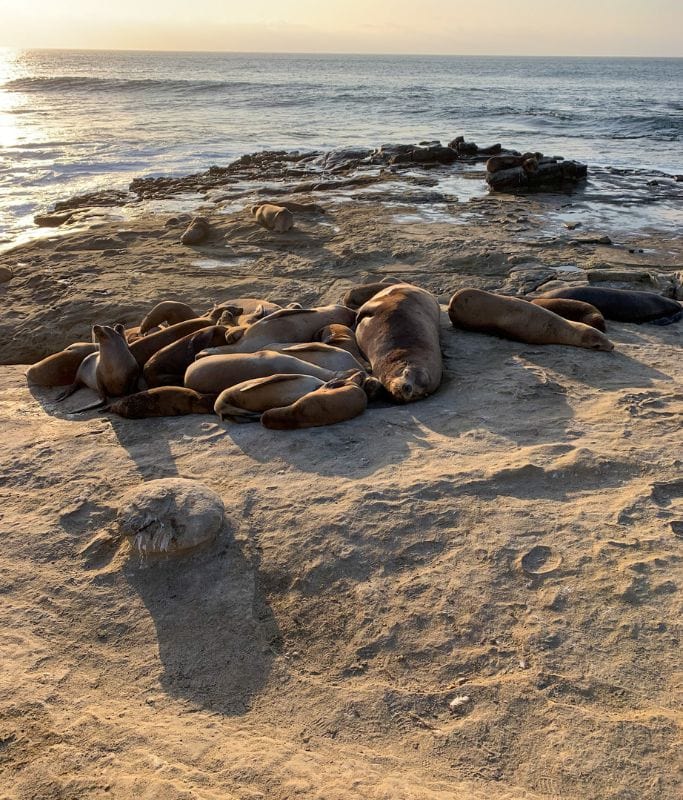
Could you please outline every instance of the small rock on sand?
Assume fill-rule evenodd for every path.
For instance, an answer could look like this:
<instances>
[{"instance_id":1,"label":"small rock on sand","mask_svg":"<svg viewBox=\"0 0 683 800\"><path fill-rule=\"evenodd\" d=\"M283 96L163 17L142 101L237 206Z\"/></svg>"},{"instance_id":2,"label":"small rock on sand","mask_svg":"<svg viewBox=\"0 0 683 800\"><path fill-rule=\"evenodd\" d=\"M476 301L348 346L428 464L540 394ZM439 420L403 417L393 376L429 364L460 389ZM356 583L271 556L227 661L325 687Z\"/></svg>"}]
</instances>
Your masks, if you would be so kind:
<instances>
[{"instance_id":1,"label":"small rock on sand","mask_svg":"<svg viewBox=\"0 0 683 800\"><path fill-rule=\"evenodd\" d=\"M14 275L13 271L8 267L0 266L0 283L8 282Z\"/></svg>"}]
</instances>

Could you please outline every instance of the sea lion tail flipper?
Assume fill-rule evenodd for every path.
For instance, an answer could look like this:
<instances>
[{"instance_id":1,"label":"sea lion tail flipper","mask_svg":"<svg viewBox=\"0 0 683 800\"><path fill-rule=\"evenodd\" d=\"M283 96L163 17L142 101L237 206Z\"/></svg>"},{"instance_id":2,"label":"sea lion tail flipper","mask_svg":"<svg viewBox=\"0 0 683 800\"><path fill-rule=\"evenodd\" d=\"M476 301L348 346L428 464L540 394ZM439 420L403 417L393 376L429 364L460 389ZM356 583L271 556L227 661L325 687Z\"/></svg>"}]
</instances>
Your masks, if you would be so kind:
<instances>
[{"instance_id":1,"label":"sea lion tail flipper","mask_svg":"<svg viewBox=\"0 0 683 800\"><path fill-rule=\"evenodd\" d=\"M102 408L103 410L107 403L106 398L96 403L90 405L70 412L70 413L77 414L83 413L87 411L98 409Z\"/></svg>"},{"instance_id":2,"label":"sea lion tail flipper","mask_svg":"<svg viewBox=\"0 0 683 800\"><path fill-rule=\"evenodd\" d=\"M57 396L56 399L57 403L62 401L76 392L81 385L80 383L73 383Z\"/></svg>"},{"instance_id":3,"label":"sea lion tail flipper","mask_svg":"<svg viewBox=\"0 0 683 800\"><path fill-rule=\"evenodd\" d=\"M681 311L677 312L670 316L658 318L659 319L650 320L649 323L650 324L661 326L666 326L673 323L677 322L683 318L683 308Z\"/></svg>"}]
</instances>

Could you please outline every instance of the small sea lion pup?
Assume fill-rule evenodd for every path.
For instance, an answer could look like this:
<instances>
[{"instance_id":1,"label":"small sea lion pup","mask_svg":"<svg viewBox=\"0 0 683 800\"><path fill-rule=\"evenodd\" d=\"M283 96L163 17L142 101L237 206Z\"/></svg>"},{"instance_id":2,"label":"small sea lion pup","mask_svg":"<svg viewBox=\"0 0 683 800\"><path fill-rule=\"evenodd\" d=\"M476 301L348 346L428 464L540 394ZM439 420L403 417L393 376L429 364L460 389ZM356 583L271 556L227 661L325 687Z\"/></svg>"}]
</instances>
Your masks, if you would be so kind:
<instances>
[{"instance_id":1,"label":"small sea lion pup","mask_svg":"<svg viewBox=\"0 0 683 800\"><path fill-rule=\"evenodd\" d=\"M183 386L185 372L188 366L193 363L198 352L208 347L213 347L225 342L225 326L216 325L203 328L196 332L191 333L159 350L144 364L143 375L148 387L175 386Z\"/></svg>"},{"instance_id":2,"label":"small sea lion pup","mask_svg":"<svg viewBox=\"0 0 683 800\"><path fill-rule=\"evenodd\" d=\"M288 406L307 394L325 385L324 381L313 376L296 374L278 374L239 383L223 391L218 397L214 406L214 411L223 421L244 422L258 421L262 413L273 408Z\"/></svg>"},{"instance_id":3,"label":"small sea lion pup","mask_svg":"<svg viewBox=\"0 0 683 800\"><path fill-rule=\"evenodd\" d=\"M530 300L532 303L548 310L566 319L583 323L603 332L606 330L605 320L601 313L591 304L580 301L561 298L548 298L543 297Z\"/></svg>"},{"instance_id":4,"label":"small sea lion pup","mask_svg":"<svg viewBox=\"0 0 683 800\"><path fill-rule=\"evenodd\" d=\"M493 334L505 338L532 344L560 344L605 351L612 351L614 346L604 334L592 327L565 319L542 307L518 298L494 294L483 290L466 288L458 291L451 298L448 309L449 317L454 327L477 332Z\"/></svg>"},{"instance_id":5,"label":"small sea lion pup","mask_svg":"<svg viewBox=\"0 0 683 800\"><path fill-rule=\"evenodd\" d=\"M87 356L97 351L99 345L89 342L76 342L60 352L53 354L30 366L26 372L27 382L44 387L66 386L74 383L80 365Z\"/></svg>"},{"instance_id":6,"label":"small sea lion pup","mask_svg":"<svg viewBox=\"0 0 683 800\"><path fill-rule=\"evenodd\" d=\"M590 303L600 311L605 318L621 322L644 323L651 323L659 325L668 325L683 318L683 306L678 301L650 292L615 289L600 287L583 286L552 290L543 294L542 298L565 298Z\"/></svg>"},{"instance_id":7,"label":"small sea lion pup","mask_svg":"<svg viewBox=\"0 0 683 800\"><path fill-rule=\"evenodd\" d=\"M122 417L132 419L139 419L153 417L186 415L191 414L211 414L216 395L202 395L190 389L174 386L163 386L130 395L114 402L109 405L108 410Z\"/></svg>"},{"instance_id":8,"label":"small sea lion pup","mask_svg":"<svg viewBox=\"0 0 683 800\"><path fill-rule=\"evenodd\" d=\"M283 206L269 204L253 205L250 210L252 214L255 218L256 222L269 230L280 233L290 230L294 224L294 217L291 211Z\"/></svg>"},{"instance_id":9,"label":"small sea lion pup","mask_svg":"<svg viewBox=\"0 0 683 800\"><path fill-rule=\"evenodd\" d=\"M170 325L197 318L197 313L188 305L182 302L174 301L162 301L153 307L149 313L143 319L139 327L139 332L144 335L152 329L159 326L163 323Z\"/></svg>"},{"instance_id":10,"label":"small sea lion pup","mask_svg":"<svg viewBox=\"0 0 683 800\"><path fill-rule=\"evenodd\" d=\"M368 399L366 392L359 386L356 378L353 376L346 378L333 379L314 391L307 394L288 406L274 408L263 413L260 421L265 428L281 430L315 427L333 424L351 419L363 413L367 407Z\"/></svg>"},{"instance_id":11,"label":"small sea lion pup","mask_svg":"<svg viewBox=\"0 0 683 800\"><path fill-rule=\"evenodd\" d=\"M365 370L369 370L369 364L358 347L355 334L351 328L347 326L339 324L331 324L320 329L314 336L315 340L347 351L358 361Z\"/></svg>"},{"instance_id":12,"label":"small sea lion pup","mask_svg":"<svg viewBox=\"0 0 683 800\"><path fill-rule=\"evenodd\" d=\"M440 310L438 302L430 293L410 284L404 283L386 286L358 310L356 336L359 347L369 360L373 376L377 378L396 402L409 402L421 399L434 392L440 386L443 369L439 338L439 326Z\"/></svg>"},{"instance_id":13,"label":"small sea lion pup","mask_svg":"<svg viewBox=\"0 0 683 800\"><path fill-rule=\"evenodd\" d=\"M126 341L124 326L119 324L114 327L94 325L92 329L94 339L99 344L99 350L87 356L78 369L74 383L56 398L59 402L69 396L82 386L86 386L97 392L102 400L98 403L79 409L76 413L100 407L105 404L108 398L126 395L136 390L140 371L139 366Z\"/></svg>"}]
</instances>

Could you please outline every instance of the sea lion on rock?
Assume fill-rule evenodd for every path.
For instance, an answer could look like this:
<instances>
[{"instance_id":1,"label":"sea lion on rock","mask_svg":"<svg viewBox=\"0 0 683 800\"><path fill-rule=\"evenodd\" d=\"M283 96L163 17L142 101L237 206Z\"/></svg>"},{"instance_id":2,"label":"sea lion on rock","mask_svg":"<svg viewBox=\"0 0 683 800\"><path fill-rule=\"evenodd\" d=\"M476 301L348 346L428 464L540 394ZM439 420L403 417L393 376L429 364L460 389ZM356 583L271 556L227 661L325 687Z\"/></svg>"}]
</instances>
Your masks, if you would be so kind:
<instances>
[{"instance_id":1,"label":"sea lion on rock","mask_svg":"<svg viewBox=\"0 0 683 800\"><path fill-rule=\"evenodd\" d=\"M450 300L448 313L453 326L467 330L491 334L531 344L560 344L610 352L615 347L604 334L592 327L565 319L542 307L518 298L494 294L483 290L466 288L457 291Z\"/></svg>"},{"instance_id":2,"label":"sea lion on rock","mask_svg":"<svg viewBox=\"0 0 683 800\"><path fill-rule=\"evenodd\" d=\"M185 386L203 394L218 394L230 387L248 380L279 374L293 374L312 375L326 381L335 377L333 372L288 355L284 355L273 351L264 350L253 353L237 353L225 355L211 355L196 361L188 367L185 376Z\"/></svg>"},{"instance_id":3,"label":"sea lion on rock","mask_svg":"<svg viewBox=\"0 0 683 800\"><path fill-rule=\"evenodd\" d=\"M26 376L29 383L45 387L68 386L74 383L79 367L85 358L98 350L98 345L91 342L76 342L60 352L53 354L30 366L26 372Z\"/></svg>"},{"instance_id":4,"label":"sea lion on rock","mask_svg":"<svg viewBox=\"0 0 683 800\"><path fill-rule=\"evenodd\" d=\"M155 333L146 335L130 344L130 349L141 368L158 351L172 343L192 333L213 325L211 318L195 318L166 327Z\"/></svg>"},{"instance_id":5,"label":"sea lion on rock","mask_svg":"<svg viewBox=\"0 0 683 800\"><path fill-rule=\"evenodd\" d=\"M322 342L345 350L351 354L361 365L367 371L369 368L369 364L358 347L355 334L351 328L347 326L339 324L332 324L322 328L315 334L314 339Z\"/></svg>"},{"instance_id":6,"label":"sea lion on rock","mask_svg":"<svg viewBox=\"0 0 683 800\"><path fill-rule=\"evenodd\" d=\"M250 211L255 218L256 222L269 230L280 233L286 232L292 228L294 224L294 217L291 211L283 206L268 204L259 204L251 207Z\"/></svg>"},{"instance_id":7,"label":"sea lion on rock","mask_svg":"<svg viewBox=\"0 0 683 800\"><path fill-rule=\"evenodd\" d=\"M575 300L560 298L548 298L543 297L530 300L533 304L544 308L566 319L583 323L603 332L606 330L605 320L601 313L591 304Z\"/></svg>"},{"instance_id":8,"label":"sea lion on rock","mask_svg":"<svg viewBox=\"0 0 683 800\"><path fill-rule=\"evenodd\" d=\"M148 387L173 386L184 386L184 375L187 368L195 359L196 354L207 347L216 346L225 341L225 326L215 325L198 330L189 334L159 350L144 364L143 375Z\"/></svg>"},{"instance_id":9,"label":"sea lion on rock","mask_svg":"<svg viewBox=\"0 0 683 800\"><path fill-rule=\"evenodd\" d=\"M409 402L421 399L435 391L440 385L443 369L439 338L440 307L437 300L429 292L409 284L404 283L387 286L358 309L356 335L359 347L369 360L373 374L396 402Z\"/></svg>"},{"instance_id":10,"label":"sea lion on rock","mask_svg":"<svg viewBox=\"0 0 683 800\"><path fill-rule=\"evenodd\" d=\"M108 410L122 417L132 419L193 414L210 414L217 395L202 395L190 389L174 386L162 386L127 396L110 404Z\"/></svg>"},{"instance_id":11,"label":"sea lion on rock","mask_svg":"<svg viewBox=\"0 0 683 800\"><path fill-rule=\"evenodd\" d=\"M671 324L683 318L683 307L680 302L651 292L605 288L601 287L582 286L558 289L542 294L541 298L565 298L589 303L599 310L605 318L621 322L650 323L661 325Z\"/></svg>"},{"instance_id":12,"label":"sea lion on rock","mask_svg":"<svg viewBox=\"0 0 683 800\"><path fill-rule=\"evenodd\" d=\"M78 410L81 411L90 410L101 406L111 397L119 397L136 391L140 368L126 341L124 326L119 324L113 327L94 325L92 329L93 337L99 346L98 351L86 356L79 367L73 384L57 397L58 402L70 396L82 386L87 386L99 394L101 402Z\"/></svg>"},{"instance_id":13,"label":"sea lion on rock","mask_svg":"<svg viewBox=\"0 0 683 800\"><path fill-rule=\"evenodd\" d=\"M227 419L236 422L258 421L262 413L271 409L290 405L305 395L325 385L324 381L311 375L289 374L278 374L239 383L223 391L216 400L214 410L223 421Z\"/></svg>"},{"instance_id":14,"label":"sea lion on rock","mask_svg":"<svg viewBox=\"0 0 683 800\"><path fill-rule=\"evenodd\" d=\"M185 245L192 245L199 244L207 238L210 232L210 226L208 220L203 217L195 217L180 238L180 242Z\"/></svg>"},{"instance_id":15,"label":"sea lion on rock","mask_svg":"<svg viewBox=\"0 0 683 800\"><path fill-rule=\"evenodd\" d=\"M153 307L153 308L143 319L140 324L139 329L140 333L144 335L154 328L159 326L164 323L170 326L187 320L196 319L198 315L190 306L185 303L176 301L162 301Z\"/></svg>"},{"instance_id":16,"label":"sea lion on rock","mask_svg":"<svg viewBox=\"0 0 683 800\"><path fill-rule=\"evenodd\" d=\"M263 413L260 420L263 426L270 429L284 430L323 426L333 424L351 419L363 413L367 407L368 398L365 392L353 378L331 380L314 391L305 395L292 404L284 407L274 408Z\"/></svg>"}]
</instances>

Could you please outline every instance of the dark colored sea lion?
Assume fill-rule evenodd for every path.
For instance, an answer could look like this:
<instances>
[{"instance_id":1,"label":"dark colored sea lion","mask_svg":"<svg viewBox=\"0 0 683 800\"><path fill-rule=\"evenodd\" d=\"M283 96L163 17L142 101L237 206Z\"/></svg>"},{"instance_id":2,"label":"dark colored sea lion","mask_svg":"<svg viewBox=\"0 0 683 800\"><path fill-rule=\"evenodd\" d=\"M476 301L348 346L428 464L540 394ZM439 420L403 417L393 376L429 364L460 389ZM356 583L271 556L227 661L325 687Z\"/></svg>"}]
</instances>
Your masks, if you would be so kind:
<instances>
[{"instance_id":1,"label":"dark colored sea lion","mask_svg":"<svg viewBox=\"0 0 683 800\"><path fill-rule=\"evenodd\" d=\"M125 418L136 419L165 416L174 416L192 414L210 414L217 395L202 395L188 388L173 386L162 386L127 396L109 405L108 409L114 413Z\"/></svg>"},{"instance_id":2,"label":"dark colored sea lion","mask_svg":"<svg viewBox=\"0 0 683 800\"><path fill-rule=\"evenodd\" d=\"M615 289L600 287L583 286L552 290L542 295L543 298L566 298L589 303L599 310L605 318L621 322L646 323L666 325L679 321L683 316L683 307L680 302L654 293L642 291Z\"/></svg>"},{"instance_id":3,"label":"dark colored sea lion","mask_svg":"<svg viewBox=\"0 0 683 800\"><path fill-rule=\"evenodd\" d=\"M141 368L158 351L172 343L192 333L213 325L212 319L206 318L195 318L163 328L157 332L146 335L138 339L129 346L131 351Z\"/></svg>"},{"instance_id":4,"label":"dark colored sea lion","mask_svg":"<svg viewBox=\"0 0 683 800\"><path fill-rule=\"evenodd\" d=\"M187 368L195 359L197 353L207 347L216 346L225 342L225 327L218 325L206 327L191 333L159 350L146 362L143 368L143 375L149 388L164 386L183 386L185 372Z\"/></svg>"}]
</instances>

